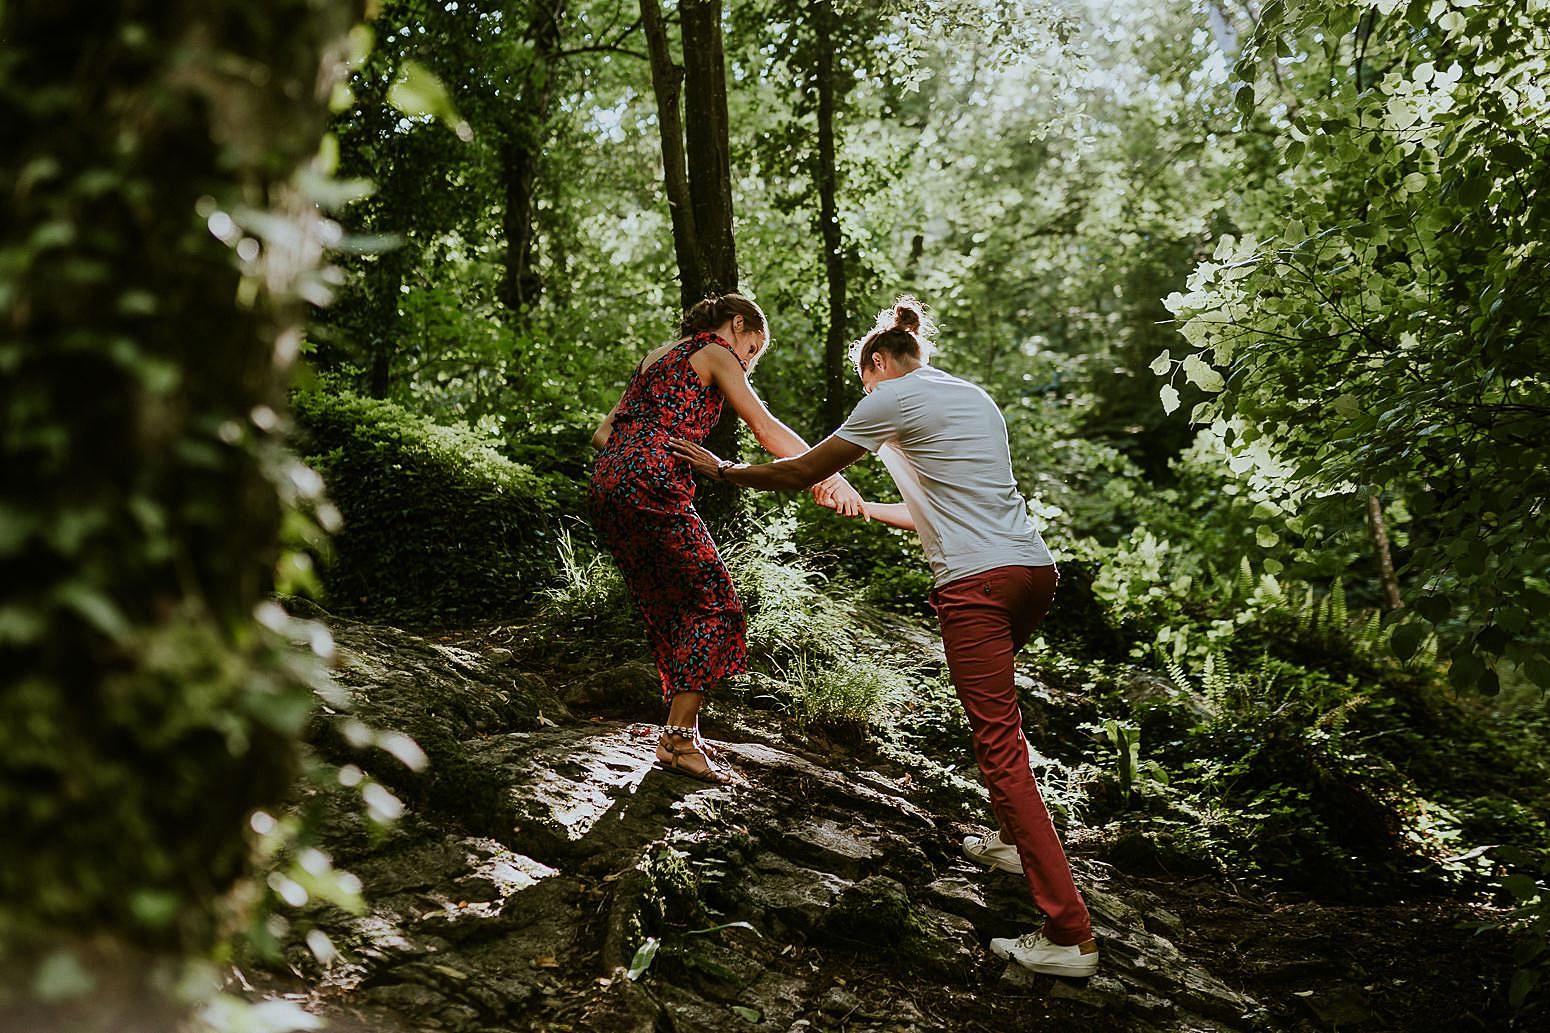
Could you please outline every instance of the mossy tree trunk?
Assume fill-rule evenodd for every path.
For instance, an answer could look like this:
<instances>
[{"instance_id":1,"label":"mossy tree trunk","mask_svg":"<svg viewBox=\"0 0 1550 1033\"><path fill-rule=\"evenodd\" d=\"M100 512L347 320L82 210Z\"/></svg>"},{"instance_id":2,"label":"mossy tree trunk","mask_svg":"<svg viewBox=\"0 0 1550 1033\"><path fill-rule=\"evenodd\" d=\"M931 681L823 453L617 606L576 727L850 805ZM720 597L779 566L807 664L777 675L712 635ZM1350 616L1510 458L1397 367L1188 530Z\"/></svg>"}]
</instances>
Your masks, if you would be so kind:
<instances>
[{"instance_id":1,"label":"mossy tree trunk","mask_svg":"<svg viewBox=\"0 0 1550 1033\"><path fill-rule=\"evenodd\" d=\"M248 863L248 815L280 798L295 774L297 737L311 701L304 668L281 633L284 617L270 604L286 507L311 491L315 478L288 459L282 442L285 372L298 351L304 300L324 300L316 268L334 231L301 185L327 179L315 165L328 114L328 94L345 67L344 35L361 14L361 2L170 0L116 4L58 0L0 6L0 193L0 368L0 672L0 967L29 964L41 942L117 942L172 955L208 952Z\"/></svg>"}]
</instances>

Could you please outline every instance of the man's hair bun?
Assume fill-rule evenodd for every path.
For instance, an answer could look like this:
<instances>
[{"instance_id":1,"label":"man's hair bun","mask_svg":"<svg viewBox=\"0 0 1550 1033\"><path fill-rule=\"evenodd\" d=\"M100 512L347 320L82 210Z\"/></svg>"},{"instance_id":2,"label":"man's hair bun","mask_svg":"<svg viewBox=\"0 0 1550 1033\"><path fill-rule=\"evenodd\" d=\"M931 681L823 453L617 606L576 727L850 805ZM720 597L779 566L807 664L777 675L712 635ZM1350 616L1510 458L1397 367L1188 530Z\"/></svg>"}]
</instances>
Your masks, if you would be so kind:
<instances>
[{"instance_id":1,"label":"man's hair bun","mask_svg":"<svg viewBox=\"0 0 1550 1033\"><path fill-rule=\"evenodd\" d=\"M932 349L932 339L937 328L919 300L909 295L901 295L892 307L880 310L872 330L852 346L851 357L858 370L863 369L877 351L882 351L897 356L909 356L928 363Z\"/></svg>"},{"instance_id":2,"label":"man's hair bun","mask_svg":"<svg viewBox=\"0 0 1550 1033\"><path fill-rule=\"evenodd\" d=\"M935 324L926 313L923 304L911 295L902 295L894 302L892 327L914 334L924 342L929 342L936 330Z\"/></svg>"}]
</instances>

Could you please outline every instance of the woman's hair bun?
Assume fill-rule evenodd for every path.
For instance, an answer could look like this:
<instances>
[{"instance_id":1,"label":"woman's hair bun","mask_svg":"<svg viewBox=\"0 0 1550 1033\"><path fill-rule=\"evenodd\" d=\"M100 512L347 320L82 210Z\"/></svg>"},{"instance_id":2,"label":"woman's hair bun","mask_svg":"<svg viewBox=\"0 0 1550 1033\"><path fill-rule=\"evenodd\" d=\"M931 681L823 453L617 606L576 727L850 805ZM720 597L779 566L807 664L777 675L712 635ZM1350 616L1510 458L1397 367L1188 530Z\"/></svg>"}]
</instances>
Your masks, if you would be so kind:
<instances>
[{"instance_id":1,"label":"woman's hair bun","mask_svg":"<svg viewBox=\"0 0 1550 1033\"><path fill-rule=\"evenodd\" d=\"M682 337L713 330L739 315L744 317L746 330L755 331L766 331L766 320L761 308L753 301L734 291L723 294L711 294L686 309L680 322L679 333Z\"/></svg>"}]
</instances>

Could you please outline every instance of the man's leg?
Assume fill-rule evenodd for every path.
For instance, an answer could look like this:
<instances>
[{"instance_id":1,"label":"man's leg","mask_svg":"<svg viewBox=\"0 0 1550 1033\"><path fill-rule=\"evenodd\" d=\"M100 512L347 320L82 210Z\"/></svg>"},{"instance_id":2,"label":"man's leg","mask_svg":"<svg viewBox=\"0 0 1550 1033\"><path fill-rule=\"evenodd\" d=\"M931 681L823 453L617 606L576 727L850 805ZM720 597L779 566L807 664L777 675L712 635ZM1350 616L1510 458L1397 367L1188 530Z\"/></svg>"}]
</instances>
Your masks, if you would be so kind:
<instances>
[{"instance_id":1,"label":"man's leg","mask_svg":"<svg viewBox=\"0 0 1550 1033\"><path fill-rule=\"evenodd\" d=\"M1070 946L1092 938L1089 914L1076 887L1057 834L1031 772L1014 679L1013 653L1047 611L1053 595L1053 568L1008 567L952 582L932 594L942 629L951 679L970 721L976 758L983 774L998 823L1016 846L1034 901L1047 918L1045 935L1052 943Z\"/></svg>"}]
</instances>

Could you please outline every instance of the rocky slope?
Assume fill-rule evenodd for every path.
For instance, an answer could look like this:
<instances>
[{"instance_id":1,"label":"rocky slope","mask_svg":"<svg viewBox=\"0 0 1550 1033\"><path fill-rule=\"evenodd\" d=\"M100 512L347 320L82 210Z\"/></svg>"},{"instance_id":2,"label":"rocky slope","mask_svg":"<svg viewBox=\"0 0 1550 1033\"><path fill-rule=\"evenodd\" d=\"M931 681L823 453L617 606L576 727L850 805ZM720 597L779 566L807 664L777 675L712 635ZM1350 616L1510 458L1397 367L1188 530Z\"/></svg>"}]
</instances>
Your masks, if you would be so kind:
<instances>
[{"instance_id":1,"label":"rocky slope","mask_svg":"<svg viewBox=\"0 0 1550 1033\"><path fill-rule=\"evenodd\" d=\"M384 832L365 819L354 791L308 789L336 862L362 878L369 910L359 916L324 907L305 916L328 933L341 956L321 967L297 937L282 966L244 971L254 994L290 997L344 1031L719 1031L764 1030L1012 1031L1051 1028L1109 1031L1500 1028L1499 1006L1478 969L1504 963L1502 945L1459 926L1472 917L1461 906L1427 903L1356 909L1240 895L1227 880L1123 871L1094 830L1069 829L1073 866L1092 908L1105 962L1085 983L1032 976L989 955L987 939L1033 929L1039 922L1020 877L981 869L962 858L957 843L985 817L960 728L923 738L917 763L863 741L839 743L797 735L774 715L723 703L705 724L741 777L733 787L711 787L653 768L651 745L627 720L658 713L655 672L639 661L579 676L538 672L504 645L502 628L444 641L330 619L340 652L336 678L368 725L408 732L430 757L420 774L379 752L364 756L347 744L342 715L320 715L313 738L322 756L364 767L405 801L406 815ZM1031 738L1060 733L1081 716L1084 702L1023 678ZM901 624L886 630L923 665L940 661L931 635Z\"/></svg>"}]
</instances>

